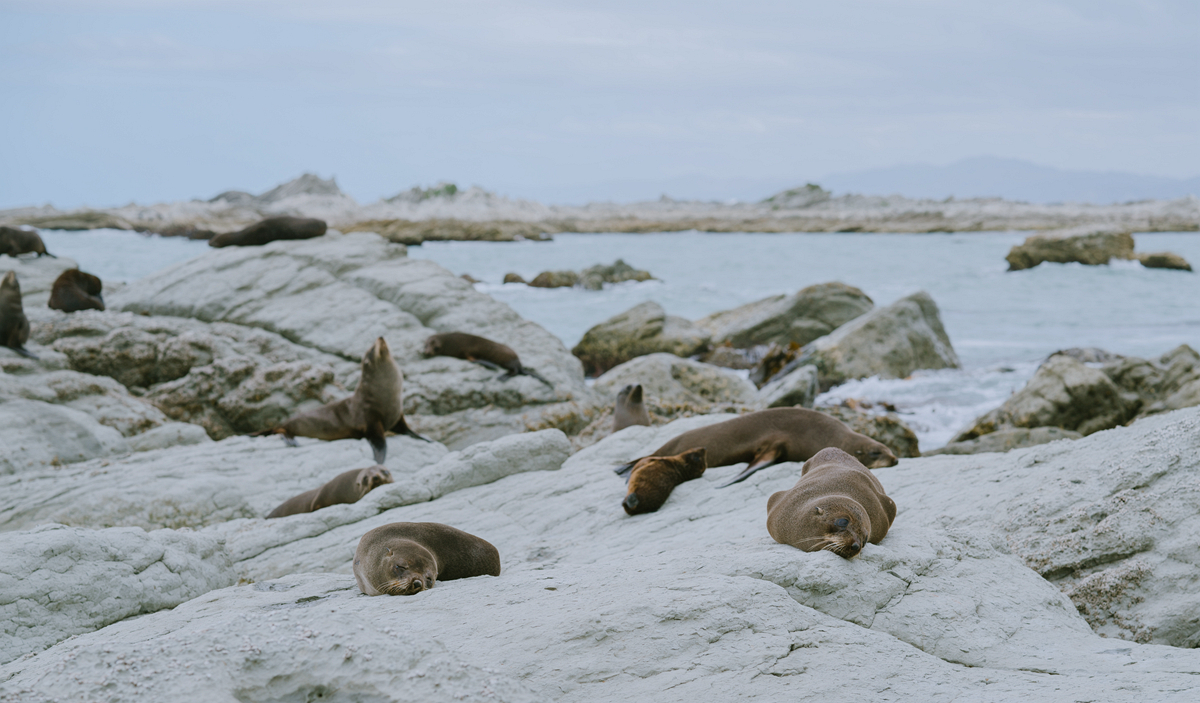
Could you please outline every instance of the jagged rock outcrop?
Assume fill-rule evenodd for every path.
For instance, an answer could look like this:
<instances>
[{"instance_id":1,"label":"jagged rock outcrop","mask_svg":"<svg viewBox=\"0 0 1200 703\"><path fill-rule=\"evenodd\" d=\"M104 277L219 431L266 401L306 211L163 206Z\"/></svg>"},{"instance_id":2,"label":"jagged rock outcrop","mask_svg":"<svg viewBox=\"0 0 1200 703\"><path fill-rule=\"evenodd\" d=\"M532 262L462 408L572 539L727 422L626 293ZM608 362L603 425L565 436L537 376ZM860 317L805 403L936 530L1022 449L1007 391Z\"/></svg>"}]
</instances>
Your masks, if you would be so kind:
<instances>
[{"instance_id":1,"label":"jagged rock outcrop","mask_svg":"<svg viewBox=\"0 0 1200 703\"><path fill-rule=\"evenodd\" d=\"M593 390L612 400L624 385L641 384L645 398L661 403L688 405L698 409L720 404L753 404L756 391L752 384L729 370L665 353L657 353L639 357L611 369L595 380Z\"/></svg>"},{"instance_id":2,"label":"jagged rock outcrop","mask_svg":"<svg viewBox=\"0 0 1200 703\"><path fill-rule=\"evenodd\" d=\"M1136 395L1141 401L1139 416L1143 416L1200 405L1200 353L1186 345L1181 345L1156 359L1143 359L1136 357L1121 357L1110 360L1100 368L1122 390Z\"/></svg>"},{"instance_id":3,"label":"jagged rock outcrop","mask_svg":"<svg viewBox=\"0 0 1200 703\"><path fill-rule=\"evenodd\" d=\"M1064 439L1080 439L1083 435L1077 432L1056 427L1036 427L1031 429L1027 428L1004 428L965 441L953 441L940 448L923 453L924 457L943 454L975 454L995 452L1000 453L1007 452L1018 448L1029 447Z\"/></svg>"},{"instance_id":4,"label":"jagged rock outcrop","mask_svg":"<svg viewBox=\"0 0 1200 703\"><path fill-rule=\"evenodd\" d=\"M599 375L618 365L640 356L661 352L687 358L703 351L709 344L709 334L687 319L675 316L668 316L661 305L648 300L589 329L571 352L582 361L588 375Z\"/></svg>"},{"instance_id":5,"label":"jagged rock outcrop","mask_svg":"<svg viewBox=\"0 0 1200 703\"><path fill-rule=\"evenodd\" d=\"M1044 262L1063 263L1075 262L1087 265L1107 264L1112 259L1133 259L1135 243L1131 234L1127 231L1097 230L1093 228L1077 228L1029 236L1022 244L1014 246L1006 257L1009 264L1009 271L1017 271L1034 267Z\"/></svg>"},{"instance_id":6,"label":"jagged rock outcrop","mask_svg":"<svg viewBox=\"0 0 1200 703\"><path fill-rule=\"evenodd\" d=\"M757 391L755 404L761 408L802 406L811 409L818 391L818 370L814 365L804 365L786 374L775 378Z\"/></svg>"},{"instance_id":7,"label":"jagged rock outcrop","mask_svg":"<svg viewBox=\"0 0 1200 703\"><path fill-rule=\"evenodd\" d=\"M862 411L846 405L822 406L814 409L836 418L844 423L854 431L867 436L885 445L899 458L917 457L921 456L918 438L913 430L894 412L887 412L880 414Z\"/></svg>"},{"instance_id":8,"label":"jagged rock outcrop","mask_svg":"<svg viewBox=\"0 0 1200 703\"><path fill-rule=\"evenodd\" d=\"M710 333L713 345L727 344L737 348L750 348L758 345L777 344L785 347L790 344L804 345L831 332L842 325L870 311L874 307L871 298L857 288L836 282L808 286L792 295L777 295L729 310L718 312L696 321L697 325Z\"/></svg>"}]
</instances>

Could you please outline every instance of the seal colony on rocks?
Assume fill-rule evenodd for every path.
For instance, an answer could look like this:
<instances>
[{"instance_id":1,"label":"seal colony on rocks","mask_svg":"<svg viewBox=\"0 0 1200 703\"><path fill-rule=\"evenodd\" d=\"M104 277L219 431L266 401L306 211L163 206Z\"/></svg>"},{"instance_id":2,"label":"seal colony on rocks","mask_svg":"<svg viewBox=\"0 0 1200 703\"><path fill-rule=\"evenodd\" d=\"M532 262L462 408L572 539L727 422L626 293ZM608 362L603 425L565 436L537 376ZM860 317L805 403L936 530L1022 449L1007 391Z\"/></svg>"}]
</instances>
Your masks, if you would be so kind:
<instances>
[{"instance_id":1,"label":"seal colony on rocks","mask_svg":"<svg viewBox=\"0 0 1200 703\"><path fill-rule=\"evenodd\" d=\"M612 431L615 432L632 425L650 426L650 419L644 403L643 390L641 384L631 385L624 386L618 393L614 409L614 419Z\"/></svg>"},{"instance_id":2,"label":"seal colony on rocks","mask_svg":"<svg viewBox=\"0 0 1200 703\"><path fill-rule=\"evenodd\" d=\"M443 524L427 522L419 523L402 522L385 525L368 531L360 540L354 556L353 571L360 590L367 595L412 595L432 588L437 580L445 581L484 575L500 576L501 568L498 550L487 541L463 531Z\"/></svg>"},{"instance_id":3,"label":"seal colony on rocks","mask_svg":"<svg viewBox=\"0 0 1200 703\"><path fill-rule=\"evenodd\" d=\"M805 461L826 447L837 447L856 457L870 468L890 467L897 463L896 457L885 445L851 430L841 421L819 412L802 408L774 408L739 416L727 421L685 432L654 451L649 457L675 456L689 450L702 447L707 449L707 464L710 468L748 462L748 467L721 488L741 482L760 469L782 462ZM643 457L615 468L619 476L630 472Z\"/></svg>"},{"instance_id":4,"label":"seal colony on rocks","mask_svg":"<svg viewBox=\"0 0 1200 703\"><path fill-rule=\"evenodd\" d=\"M48 304L49 308L66 312L73 312L90 309L105 310L105 305L102 296L102 282L97 276L83 272L77 269L67 269L62 272L54 282Z\"/></svg>"},{"instance_id":5,"label":"seal colony on rocks","mask_svg":"<svg viewBox=\"0 0 1200 703\"><path fill-rule=\"evenodd\" d=\"M675 487L684 482L700 478L706 469L705 448L700 448L685 452L677 456L663 457L647 457L639 460L630 473L627 494L622 504L627 514L632 515L657 511L665 502Z\"/></svg>"},{"instance_id":6,"label":"seal colony on rocks","mask_svg":"<svg viewBox=\"0 0 1200 703\"><path fill-rule=\"evenodd\" d=\"M855 557L867 542L878 544L887 533L896 515L896 504L886 494L879 480L855 458L840 449L832 447L821 450L803 465L801 478L790 490L773 493L768 500L767 530L775 541L809 552L824 550L833 552L845 558Z\"/></svg>"},{"instance_id":7,"label":"seal colony on rocks","mask_svg":"<svg viewBox=\"0 0 1200 703\"><path fill-rule=\"evenodd\" d=\"M38 257L45 256L56 257L48 252L38 232L5 226L0 226L0 255L6 254L13 257L26 253L36 253Z\"/></svg>"},{"instance_id":8,"label":"seal colony on rocks","mask_svg":"<svg viewBox=\"0 0 1200 703\"><path fill-rule=\"evenodd\" d=\"M343 472L322 486L290 498L282 503L266 516L269 519L304 513L310 513L335 504L351 504L356 502L372 490L379 486L394 482L391 474L387 468L381 465Z\"/></svg>"},{"instance_id":9,"label":"seal colony on rocks","mask_svg":"<svg viewBox=\"0 0 1200 703\"><path fill-rule=\"evenodd\" d=\"M209 239L209 246L214 247L239 246L261 246L274 241L283 240L302 240L323 236L328 229L325 221L313 218L301 218L285 216L267 218L238 231L219 234Z\"/></svg>"},{"instance_id":10,"label":"seal colony on rocks","mask_svg":"<svg viewBox=\"0 0 1200 703\"><path fill-rule=\"evenodd\" d=\"M381 464L386 460L387 448L385 433L389 430L397 434L405 434L426 441L430 441L409 428L404 419L401 400L403 376L384 339L380 336L363 356L361 376L354 394L347 398L295 416L275 428L254 433L252 437L281 433L290 444L297 435L330 441L342 439L367 439L371 445L376 463Z\"/></svg>"},{"instance_id":11,"label":"seal colony on rocks","mask_svg":"<svg viewBox=\"0 0 1200 703\"><path fill-rule=\"evenodd\" d=\"M458 332L433 334L426 341L422 352L426 356L448 356L474 362L489 368L507 371L501 379L506 380L517 375L528 375L553 388L551 383L534 370L523 367L516 352L510 347L476 335Z\"/></svg>"},{"instance_id":12,"label":"seal colony on rocks","mask_svg":"<svg viewBox=\"0 0 1200 703\"><path fill-rule=\"evenodd\" d=\"M0 344L26 357L37 359L38 357L24 348L30 334L30 324L23 310L22 299L19 283L15 272L9 271L0 282Z\"/></svg>"}]
</instances>

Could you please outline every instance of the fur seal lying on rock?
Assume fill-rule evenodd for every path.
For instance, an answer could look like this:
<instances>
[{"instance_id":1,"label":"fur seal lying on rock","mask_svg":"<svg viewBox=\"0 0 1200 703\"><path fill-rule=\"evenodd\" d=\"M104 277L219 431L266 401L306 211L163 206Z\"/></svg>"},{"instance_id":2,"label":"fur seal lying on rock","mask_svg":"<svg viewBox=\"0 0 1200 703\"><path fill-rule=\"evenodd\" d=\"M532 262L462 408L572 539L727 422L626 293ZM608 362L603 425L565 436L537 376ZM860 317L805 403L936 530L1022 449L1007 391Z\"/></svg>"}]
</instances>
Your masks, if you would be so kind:
<instances>
[{"instance_id":1,"label":"fur seal lying on rock","mask_svg":"<svg viewBox=\"0 0 1200 703\"><path fill-rule=\"evenodd\" d=\"M278 240L300 240L318 237L326 234L327 226L325 221L313 218L301 218L286 216L268 218L236 232L218 234L208 240L209 246L215 247L238 246L260 246Z\"/></svg>"},{"instance_id":2,"label":"fur seal lying on rock","mask_svg":"<svg viewBox=\"0 0 1200 703\"><path fill-rule=\"evenodd\" d=\"M416 523L402 522L385 525L368 531L360 540L354 556L353 571L360 590L367 595L412 595L432 588L437 580L445 581L484 575L500 576L501 566L497 549L487 541L458 529L437 523Z\"/></svg>"},{"instance_id":3,"label":"fur seal lying on rock","mask_svg":"<svg viewBox=\"0 0 1200 703\"><path fill-rule=\"evenodd\" d=\"M9 271L0 282L0 345L7 347L24 356L35 359L39 358L24 348L30 334L30 324L23 311L22 299L19 283L15 272Z\"/></svg>"},{"instance_id":4,"label":"fur seal lying on rock","mask_svg":"<svg viewBox=\"0 0 1200 703\"><path fill-rule=\"evenodd\" d=\"M516 352L510 347L476 335L458 332L434 334L426 340L423 352L425 356L448 356L474 362L496 370L505 370L506 374L502 378L506 380L517 375L526 375L532 377L553 388L551 383L534 370L523 367Z\"/></svg>"},{"instance_id":5,"label":"fur seal lying on rock","mask_svg":"<svg viewBox=\"0 0 1200 703\"><path fill-rule=\"evenodd\" d=\"M878 544L887 533L896 515L896 506L875 476L855 458L840 449L831 447L822 450L804 464L801 477L792 489L775 493L768 498L767 530L775 541L809 552L827 550L846 558L855 557L867 542Z\"/></svg>"},{"instance_id":6,"label":"fur seal lying on rock","mask_svg":"<svg viewBox=\"0 0 1200 703\"><path fill-rule=\"evenodd\" d=\"M393 478L387 468L381 465L343 472L322 486L290 498L277 507L265 517L269 519L304 513L308 513L337 504L351 504L356 502L376 487L393 482Z\"/></svg>"},{"instance_id":7,"label":"fur seal lying on rock","mask_svg":"<svg viewBox=\"0 0 1200 703\"><path fill-rule=\"evenodd\" d=\"M44 255L53 258L58 258L48 252L38 232L5 226L0 226L0 255L6 254L12 257L25 253L35 253L40 257Z\"/></svg>"},{"instance_id":8,"label":"fur seal lying on rock","mask_svg":"<svg viewBox=\"0 0 1200 703\"><path fill-rule=\"evenodd\" d=\"M651 424L644 402L642 385L627 385L618 392L614 410L614 419L612 431L615 432L632 425L640 425L647 426Z\"/></svg>"},{"instance_id":9,"label":"fur seal lying on rock","mask_svg":"<svg viewBox=\"0 0 1200 703\"><path fill-rule=\"evenodd\" d=\"M403 415L401 397L403 376L392 356L385 340L381 336L363 356L361 377L354 394L347 398L295 416L275 428L254 433L252 437L281 433L291 444L296 436L310 437L329 441L341 439L367 439L373 449L375 462L380 465L385 461L387 450L385 432L389 430L397 434L406 434L425 441L430 441L408 428Z\"/></svg>"},{"instance_id":10,"label":"fur seal lying on rock","mask_svg":"<svg viewBox=\"0 0 1200 703\"><path fill-rule=\"evenodd\" d=\"M698 448L676 456L664 457L647 457L639 460L631 471L627 494L622 504L627 514L632 515L657 511L664 503L676 486L687 481L700 478L706 469L705 448Z\"/></svg>"},{"instance_id":11,"label":"fur seal lying on rock","mask_svg":"<svg viewBox=\"0 0 1200 703\"><path fill-rule=\"evenodd\" d=\"M49 308L66 312L73 312L90 309L105 310L105 305L102 296L102 282L97 276L83 272L77 269L67 269L62 272L54 282L48 304Z\"/></svg>"},{"instance_id":12,"label":"fur seal lying on rock","mask_svg":"<svg viewBox=\"0 0 1200 703\"><path fill-rule=\"evenodd\" d=\"M722 488L744 480L757 471L777 463L807 460L825 447L837 447L856 457L870 468L890 467L897 463L896 457L885 445L851 430L841 421L819 412L802 408L773 408L739 416L724 422L686 432L671 440L649 455L653 457L672 456L700 447L707 448L707 464L710 468L747 462L749 466ZM640 458L614 469L620 476L629 473Z\"/></svg>"}]
</instances>

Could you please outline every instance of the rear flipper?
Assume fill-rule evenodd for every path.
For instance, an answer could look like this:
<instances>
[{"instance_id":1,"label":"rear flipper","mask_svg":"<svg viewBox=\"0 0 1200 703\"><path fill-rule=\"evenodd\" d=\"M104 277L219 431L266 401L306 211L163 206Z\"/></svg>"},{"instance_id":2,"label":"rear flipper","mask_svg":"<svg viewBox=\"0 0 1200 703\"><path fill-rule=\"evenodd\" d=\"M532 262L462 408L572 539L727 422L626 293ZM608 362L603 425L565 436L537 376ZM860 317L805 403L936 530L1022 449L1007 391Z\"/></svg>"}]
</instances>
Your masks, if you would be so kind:
<instances>
[{"instance_id":1,"label":"rear flipper","mask_svg":"<svg viewBox=\"0 0 1200 703\"><path fill-rule=\"evenodd\" d=\"M506 370L501 366L491 361L480 359L469 359L469 360L486 368L499 371Z\"/></svg>"},{"instance_id":2,"label":"rear flipper","mask_svg":"<svg viewBox=\"0 0 1200 703\"><path fill-rule=\"evenodd\" d=\"M407 426L405 419L402 415L398 422L389 430L396 435L406 435L427 442L432 442L432 440L417 433Z\"/></svg>"},{"instance_id":3,"label":"rear flipper","mask_svg":"<svg viewBox=\"0 0 1200 703\"><path fill-rule=\"evenodd\" d=\"M23 356L31 359L40 360L40 357L34 354L23 347L8 347L17 353Z\"/></svg>"},{"instance_id":4,"label":"rear flipper","mask_svg":"<svg viewBox=\"0 0 1200 703\"><path fill-rule=\"evenodd\" d=\"M534 378L548 386L548 387L553 388L553 384L546 379L537 372L531 369L523 368L520 373Z\"/></svg>"},{"instance_id":5,"label":"rear flipper","mask_svg":"<svg viewBox=\"0 0 1200 703\"><path fill-rule=\"evenodd\" d=\"M383 427L380 422L374 422L368 426L364 436L372 447L374 458L376 464L384 464L388 449Z\"/></svg>"},{"instance_id":6,"label":"rear flipper","mask_svg":"<svg viewBox=\"0 0 1200 703\"><path fill-rule=\"evenodd\" d=\"M723 488L743 481L759 470L781 462L785 453L780 446L775 446L754 457L749 466L730 481L718 487Z\"/></svg>"}]
</instances>

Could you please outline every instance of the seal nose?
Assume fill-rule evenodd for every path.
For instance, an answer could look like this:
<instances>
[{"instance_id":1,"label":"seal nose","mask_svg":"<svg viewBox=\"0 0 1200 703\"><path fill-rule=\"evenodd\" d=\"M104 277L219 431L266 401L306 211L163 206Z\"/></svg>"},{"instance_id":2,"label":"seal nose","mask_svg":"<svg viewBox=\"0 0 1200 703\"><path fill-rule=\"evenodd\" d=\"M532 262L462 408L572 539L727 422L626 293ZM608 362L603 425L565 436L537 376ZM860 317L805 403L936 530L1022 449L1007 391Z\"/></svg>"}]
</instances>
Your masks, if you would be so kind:
<instances>
[{"instance_id":1,"label":"seal nose","mask_svg":"<svg viewBox=\"0 0 1200 703\"><path fill-rule=\"evenodd\" d=\"M854 541L851 546L851 549L856 552L860 550L861 549L861 545L858 541Z\"/></svg>"}]
</instances>

